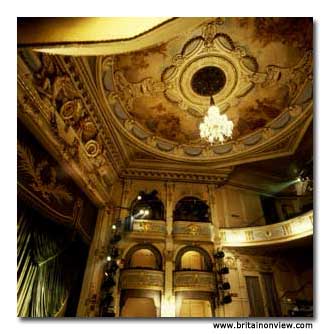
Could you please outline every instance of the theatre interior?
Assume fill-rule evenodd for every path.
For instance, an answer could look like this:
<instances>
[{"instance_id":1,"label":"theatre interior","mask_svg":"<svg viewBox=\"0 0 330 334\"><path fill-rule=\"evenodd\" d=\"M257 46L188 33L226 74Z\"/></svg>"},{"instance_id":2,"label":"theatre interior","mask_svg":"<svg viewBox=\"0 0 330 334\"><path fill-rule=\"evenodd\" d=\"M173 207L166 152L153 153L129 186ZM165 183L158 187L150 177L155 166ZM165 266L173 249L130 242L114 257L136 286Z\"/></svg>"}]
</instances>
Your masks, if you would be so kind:
<instances>
[{"instance_id":1,"label":"theatre interior","mask_svg":"<svg viewBox=\"0 0 330 334\"><path fill-rule=\"evenodd\" d=\"M17 18L17 317L190 318L313 317L313 102L313 18L193 17L110 17L106 18Z\"/></svg>"}]
</instances>

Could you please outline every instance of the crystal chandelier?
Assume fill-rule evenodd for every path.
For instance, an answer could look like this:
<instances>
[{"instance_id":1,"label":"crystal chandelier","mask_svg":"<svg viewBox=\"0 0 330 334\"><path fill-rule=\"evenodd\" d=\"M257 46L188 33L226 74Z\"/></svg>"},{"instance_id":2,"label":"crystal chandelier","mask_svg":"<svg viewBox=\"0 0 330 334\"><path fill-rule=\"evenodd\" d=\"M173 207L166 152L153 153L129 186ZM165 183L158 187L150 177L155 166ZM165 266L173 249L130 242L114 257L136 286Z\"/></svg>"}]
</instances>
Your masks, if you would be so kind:
<instances>
[{"instance_id":1,"label":"crystal chandelier","mask_svg":"<svg viewBox=\"0 0 330 334\"><path fill-rule=\"evenodd\" d=\"M231 138L232 134L233 126L233 122L229 120L225 114L221 115L220 110L215 104L212 95L211 97L210 106L207 114L204 118L203 122L199 125L201 139L207 139L209 143L212 144L216 141L218 141L222 144L226 138Z\"/></svg>"}]
</instances>

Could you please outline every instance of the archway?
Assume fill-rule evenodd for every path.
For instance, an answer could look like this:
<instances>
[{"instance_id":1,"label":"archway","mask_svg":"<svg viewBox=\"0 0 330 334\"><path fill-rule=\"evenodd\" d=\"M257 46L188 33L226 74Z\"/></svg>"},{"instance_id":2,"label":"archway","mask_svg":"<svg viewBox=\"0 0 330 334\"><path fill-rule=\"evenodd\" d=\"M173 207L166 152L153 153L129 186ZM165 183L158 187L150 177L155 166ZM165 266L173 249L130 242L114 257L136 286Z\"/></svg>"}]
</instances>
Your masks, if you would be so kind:
<instances>
[{"instance_id":1,"label":"archway","mask_svg":"<svg viewBox=\"0 0 330 334\"><path fill-rule=\"evenodd\" d=\"M176 256L175 263L175 268L177 271L184 270L191 270L208 271L212 271L212 261L210 256L207 251L202 248L194 246L188 246L181 248L178 252Z\"/></svg>"},{"instance_id":2,"label":"archway","mask_svg":"<svg viewBox=\"0 0 330 334\"><path fill-rule=\"evenodd\" d=\"M173 221L185 221L206 222L210 222L210 211L209 207L205 202L200 199L196 197L192 197L188 196L190 197L185 197L178 201L175 208L173 215Z\"/></svg>"},{"instance_id":3,"label":"archway","mask_svg":"<svg viewBox=\"0 0 330 334\"><path fill-rule=\"evenodd\" d=\"M132 203L130 212L131 216L135 219L161 220L165 220L165 209L162 201L158 198L156 189L149 193L141 191L137 197Z\"/></svg>"},{"instance_id":4,"label":"archway","mask_svg":"<svg viewBox=\"0 0 330 334\"><path fill-rule=\"evenodd\" d=\"M162 256L160 252L156 247L151 244L137 244L129 249L125 257L125 269L132 268L138 268L149 269L162 270Z\"/></svg>"},{"instance_id":5,"label":"archway","mask_svg":"<svg viewBox=\"0 0 330 334\"><path fill-rule=\"evenodd\" d=\"M130 268L152 269L158 269L157 266L157 261L155 255L151 250L143 248L141 248L134 252L131 257L130 262Z\"/></svg>"}]
</instances>

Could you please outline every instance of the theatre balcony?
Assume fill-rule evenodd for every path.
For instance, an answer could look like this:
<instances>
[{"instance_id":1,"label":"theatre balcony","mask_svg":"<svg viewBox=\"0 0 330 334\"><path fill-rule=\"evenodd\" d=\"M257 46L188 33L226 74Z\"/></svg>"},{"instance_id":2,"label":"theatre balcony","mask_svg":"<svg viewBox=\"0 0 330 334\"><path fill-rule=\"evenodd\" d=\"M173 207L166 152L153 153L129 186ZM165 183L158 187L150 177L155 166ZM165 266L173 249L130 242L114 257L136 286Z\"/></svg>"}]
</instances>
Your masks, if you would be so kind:
<instances>
[{"instance_id":1,"label":"theatre balcony","mask_svg":"<svg viewBox=\"0 0 330 334\"><path fill-rule=\"evenodd\" d=\"M129 226L125 224L124 233L126 238L138 240L144 239L153 240L164 240L166 235L166 230L165 221L159 220L135 219Z\"/></svg>"},{"instance_id":2,"label":"theatre balcony","mask_svg":"<svg viewBox=\"0 0 330 334\"><path fill-rule=\"evenodd\" d=\"M256 227L238 228L228 228L219 230L219 234L222 245L226 247L234 247L257 246L268 245L282 243L304 238L313 235L313 210L289 220L274 224Z\"/></svg>"},{"instance_id":3,"label":"theatre balcony","mask_svg":"<svg viewBox=\"0 0 330 334\"><path fill-rule=\"evenodd\" d=\"M163 290L164 284L164 271L145 269L125 269L121 271L120 284L120 289L133 289L154 290Z\"/></svg>"},{"instance_id":4,"label":"theatre balcony","mask_svg":"<svg viewBox=\"0 0 330 334\"><path fill-rule=\"evenodd\" d=\"M213 227L211 223L207 222L183 221L176 221L173 225L173 236L175 240L186 241L204 241L208 242L211 241L212 231Z\"/></svg>"},{"instance_id":5,"label":"theatre balcony","mask_svg":"<svg viewBox=\"0 0 330 334\"><path fill-rule=\"evenodd\" d=\"M214 273L213 272L197 271L178 271L174 273L174 291L197 291L214 292L216 289Z\"/></svg>"}]
</instances>

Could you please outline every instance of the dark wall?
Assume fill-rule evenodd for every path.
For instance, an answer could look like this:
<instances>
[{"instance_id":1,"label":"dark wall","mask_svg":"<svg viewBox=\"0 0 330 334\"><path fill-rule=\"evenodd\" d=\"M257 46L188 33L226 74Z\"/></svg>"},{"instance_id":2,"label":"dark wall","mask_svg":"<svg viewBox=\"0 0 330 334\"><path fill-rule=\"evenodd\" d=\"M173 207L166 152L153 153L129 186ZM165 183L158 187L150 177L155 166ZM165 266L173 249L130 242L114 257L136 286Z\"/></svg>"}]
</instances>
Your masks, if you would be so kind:
<instances>
[{"instance_id":1,"label":"dark wall","mask_svg":"<svg viewBox=\"0 0 330 334\"><path fill-rule=\"evenodd\" d=\"M75 316L78 304L90 243L93 237L97 214L97 209L61 167L32 135L24 125L18 122L18 157L17 162L18 188L18 226L17 263L18 267L17 278L18 289L17 302L17 315L23 317L50 317L58 315L65 316Z\"/></svg>"}]
</instances>

